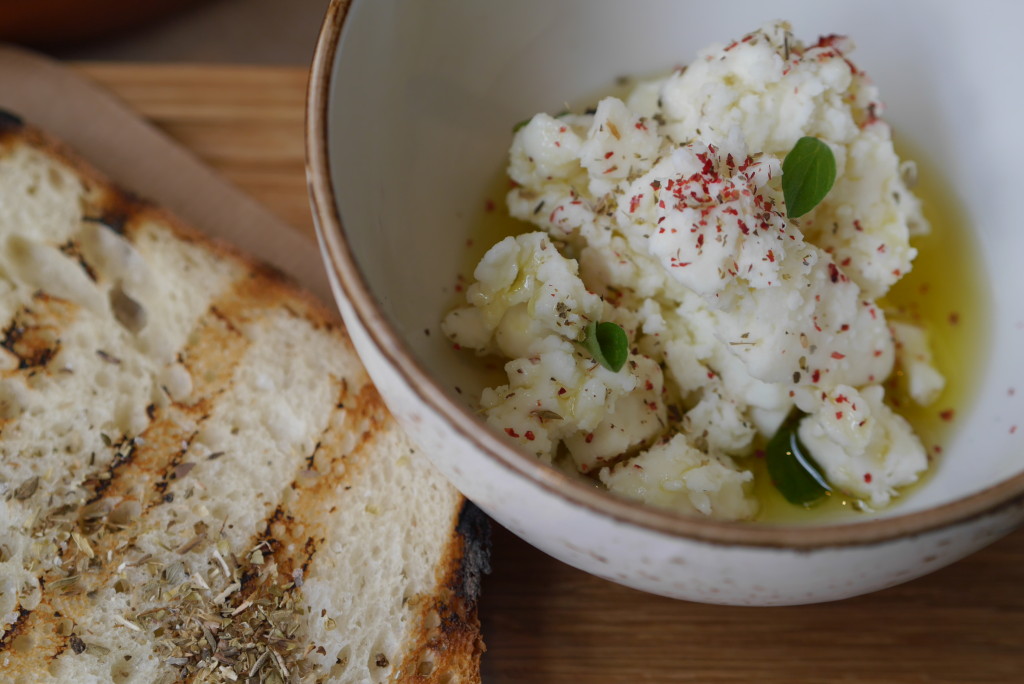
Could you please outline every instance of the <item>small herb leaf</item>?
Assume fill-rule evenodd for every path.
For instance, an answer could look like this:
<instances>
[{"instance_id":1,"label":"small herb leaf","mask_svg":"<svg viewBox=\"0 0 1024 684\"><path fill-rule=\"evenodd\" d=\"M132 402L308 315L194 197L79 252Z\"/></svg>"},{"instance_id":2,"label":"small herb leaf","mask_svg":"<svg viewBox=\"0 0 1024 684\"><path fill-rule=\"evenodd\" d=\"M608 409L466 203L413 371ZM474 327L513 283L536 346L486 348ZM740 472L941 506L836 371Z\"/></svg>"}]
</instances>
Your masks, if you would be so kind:
<instances>
[{"instance_id":1,"label":"small herb leaf","mask_svg":"<svg viewBox=\"0 0 1024 684\"><path fill-rule=\"evenodd\" d=\"M801 137L785 158L782 167L783 172L782 181L783 192L789 218L797 218L809 212L823 200L834 184L836 173L836 165L834 155L827 144L814 137Z\"/></svg>"},{"instance_id":2,"label":"small herb leaf","mask_svg":"<svg viewBox=\"0 0 1024 684\"><path fill-rule=\"evenodd\" d=\"M628 356L628 338L624 330L617 324L610 322L590 322L586 329L583 345L600 364L613 372L618 372L623 367Z\"/></svg>"},{"instance_id":3,"label":"small herb leaf","mask_svg":"<svg viewBox=\"0 0 1024 684\"><path fill-rule=\"evenodd\" d=\"M831 487L807 449L799 439L797 432L800 416L798 415L786 421L768 443L765 455L768 472L773 484L789 503L804 506L811 506L831 493Z\"/></svg>"},{"instance_id":4,"label":"small herb leaf","mask_svg":"<svg viewBox=\"0 0 1024 684\"><path fill-rule=\"evenodd\" d=\"M518 132L521 129L530 123L531 119L527 118L529 119L524 119L518 122L513 126L512 131L514 133Z\"/></svg>"}]
</instances>

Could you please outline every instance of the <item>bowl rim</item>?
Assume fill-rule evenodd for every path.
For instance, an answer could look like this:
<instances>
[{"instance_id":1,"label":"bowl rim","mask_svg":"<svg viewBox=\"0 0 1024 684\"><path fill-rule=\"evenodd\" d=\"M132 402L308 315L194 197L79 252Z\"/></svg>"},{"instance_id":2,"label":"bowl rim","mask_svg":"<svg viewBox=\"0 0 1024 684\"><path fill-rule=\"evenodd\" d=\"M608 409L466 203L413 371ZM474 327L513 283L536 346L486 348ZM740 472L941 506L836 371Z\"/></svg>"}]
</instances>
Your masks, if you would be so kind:
<instances>
[{"instance_id":1,"label":"bowl rim","mask_svg":"<svg viewBox=\"0 0 1024 684\"><path fill-rule=\"evenodd\" d=\"M969 495L923 510L859 522L790 525L719 521L688 516L611 495L577 481L508 444L479 421L465 406L453 399L413 356L397 331L378 308L367 281L350 248L334 195L328 151L329 101L335 58L352 4L361 0L331 0L315 47L307 90L305 132L307 184L321 252L368 338L422 405L444 420L456 432L498 465L573 505L584 508L599 516L658 534L724 546L743 546L809 550L879 544L916 536L1003 512L1015 506L1024 506L1024 472Z\"/></svg>"}]
</instances>

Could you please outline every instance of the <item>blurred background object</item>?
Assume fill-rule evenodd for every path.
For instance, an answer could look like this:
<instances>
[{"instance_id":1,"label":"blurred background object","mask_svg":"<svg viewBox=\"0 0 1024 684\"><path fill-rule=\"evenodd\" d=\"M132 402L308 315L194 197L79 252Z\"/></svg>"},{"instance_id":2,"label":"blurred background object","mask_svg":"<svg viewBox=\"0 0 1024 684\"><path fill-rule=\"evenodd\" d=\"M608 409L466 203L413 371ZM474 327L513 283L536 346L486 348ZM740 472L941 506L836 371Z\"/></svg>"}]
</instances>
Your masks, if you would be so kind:
<instances>
[{"instance_id":1,"label":"blurred background object","mask_svg":"<svg viewBox=\"0 0 1024 684\"><path fill-rule=\"evenodd\" d=\"M308 65L328 0L88 0L0 0L0 40L33 47L60 58L79 60L158 62L207 62L253 64Z\"/></svg>"}]
</instances>

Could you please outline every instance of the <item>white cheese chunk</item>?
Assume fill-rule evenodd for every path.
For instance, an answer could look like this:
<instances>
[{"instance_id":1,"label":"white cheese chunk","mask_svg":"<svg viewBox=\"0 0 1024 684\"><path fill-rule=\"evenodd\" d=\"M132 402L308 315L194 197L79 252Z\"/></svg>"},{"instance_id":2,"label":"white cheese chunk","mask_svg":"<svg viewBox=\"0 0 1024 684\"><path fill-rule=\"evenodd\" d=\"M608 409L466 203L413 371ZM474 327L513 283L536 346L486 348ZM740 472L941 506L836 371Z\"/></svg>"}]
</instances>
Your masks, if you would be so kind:
<instances>
[{"instance_id":1,"label":"white cheese chunk","mask_svg":"<svg viewBox=\"0 0 1024 684\"><path fill-rule=\"evenodd\" d=\"M602 309L601 299L588 291L579 276L576 262L561 256L545 233L529 233L504 239L487 252L474 272L476 280L467 293L468 307L457 309L448 315L441 325L444 332L458 344L485 352L494 347L509 358L524 357L534 352L537 344L551 332L572 340L581 339L587 322L598 319Z\"/></svg>"},{"instance_id":2,"label":"white cheese chunk","mask_svg":"<svg viewBox=\"0 0 1024 684\"><path fill-rule=\"evenodd\" d=\"M808 47L794 39L786 22L776 22L726 46L716 46L700 53L694 63L665 80L660 94L666 133L679 142L697 138L717 146L739 130L751 149L783 158L801 136L814 136L830 144L837 158L836 184L826 199L800 223L819 246L830 251L839 265L850 259L849 275L871 299L880 296L909 269L916 252L909 244L909 234L928 231L918 201L906 186L892 143L890 128L879 117L883 108L875 85L848 60L853 42L836 36L826 36Z\"/></svg>"},{"instance_id":3,"label":"white cheese chunk","mask_svg":"<svg viewBox=\"0 0 1024 684\"><path fill-rule=\"evenodd\" d=\"M589 190L591 195L599 197L614 190L618 181L627 179L634 174L644 171L658 153L662 142L655 122L633 112L618 98L608 97L599 102L586 140L580 147L580 164L589 173Z\"/></svg>"},{"instance_id":4,"label":"white cheese chunk","mask_svg":"<svg viewBox=\"0 0 1024 684\"><path fill-rule=\"evenodd\" d=\"M899 488L915 481L928 464L927 454L908 422L883 403L884 388L873 384L858 391L851 387L839 386L828 392L817 408L801 421L798 431L799 438L823 469L830 483L848 493L877 507L886 505Z\"/></svg>"},{"instance_id":5,"label":"white cheese chunk","mask_svg":"<svg viewBox=\"0 0 1024 684\"><path fill-rule=\"evenodd\" d=\"M633 391L637 385L637 377L624 369L617 373L604 368L579 347L552 334L538 342L531 356L510 361L505 367L509 382L505 385L485 390L480 401L487 422L528 451L550 462L560 441L577 432L591 433L614 411L618 400Z\"/></svg>"},{"instance_id":6,"label":"white cheese chunk","mask_svg":"<svg viewBox=\"0 0 1024 684\"><path fill-rule=\"evenodd\" d=\"M683 420L683 428L690 441L706 451L722 453L730 455L746 455L751 451L753 438L757 434L754 425L745 418L744 409L716 388L705 392L696 406L686 413Z\"/></svg>"},{"instance_id":7,"label":"white cheese chunk","mask_svg":"<svg viewBox=\"0 0 1024 684\"><path fill-rule=\"evenodd\" d=\"M928 343L926 331L919 326L903 322L892 322L890 326L896 342L896 359L902 372L900 376L901 385L907 393L917 404L926 406L937 400L945 386L945 378L935 367Z\"/></svg>"},{"instance_id":8,"label":"white cheese chunk","mask_svg":"<svg viewBox=\"0 0 1024 684\"><path fill-rule=\"evenodd\" d=\"M578 432L565 438L565 443L572 459L581 473L589 473L616 460L636 446L650 441L663 432L666 426L666 407L662 399L663 381L661 369L656 362L646 357L638 356L631 360L631 370L637 379L636 386L630 393L616 399L614 407L594 429L587 432Z\"/></svg>"},{"instance_id":9,"label":"white cheese chunk","mask_svg":"<svg viewBox=\"0 0 1024 684\"><path fill-rule=\"evenodd\" d=\"M738 470L728 457L709 455L690 446L682 435L677 435L669 440L658 444L640 455L601 471L600 479L612 492L656 506L687 514L698 514L725 520L743 520L752 518L757 513L758 504L749 491L754 476L748 471Z\"/></svg>"}]
</instances>

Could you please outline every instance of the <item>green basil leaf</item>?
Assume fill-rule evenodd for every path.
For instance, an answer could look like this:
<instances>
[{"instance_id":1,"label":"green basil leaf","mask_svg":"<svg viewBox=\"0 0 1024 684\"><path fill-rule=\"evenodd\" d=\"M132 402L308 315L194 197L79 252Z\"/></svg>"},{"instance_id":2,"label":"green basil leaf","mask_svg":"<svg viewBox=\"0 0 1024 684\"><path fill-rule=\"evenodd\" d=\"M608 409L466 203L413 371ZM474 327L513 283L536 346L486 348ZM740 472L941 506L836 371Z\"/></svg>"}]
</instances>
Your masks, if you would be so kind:
<instances>
[{"instance_id":1,"label":"green basil leaf","mask_svg":"<svg viewBox=\"0 0 1024 684\"><path fill-rule=\"evenodd\" d=\"M619 372L628 358L628 338L621 326L611 322L590 322L585 331L583 345L600 364L613 372Z\"/></svg>"},{"instance_id":2,"label":"green basil leaf","mask_svg":"<svg viewBox=\"0 0 1024 684\"><path fill-rule=\"evenodd\" d=\"M834 155L827 144L814 137L801 137L785 158L782 167L783 172L782 181L783 192L789 218L797 218L811 211L823 200L833 186L836 175L836 165Z\"/></svg>"},{"instance_id":3,"label":"green basil leaf","mask_svg":"<svg viewBox=\"0 0 1024 684\"><path fill-rule=\"evenodd\" d=\"M779 429L769 442L765 453L767 469L773 484L790 503L803 506L811 506L831 493L832 488L809 452L799 439L797 431L800 415L787 420Z\"/></svg>"}]
</instances>

